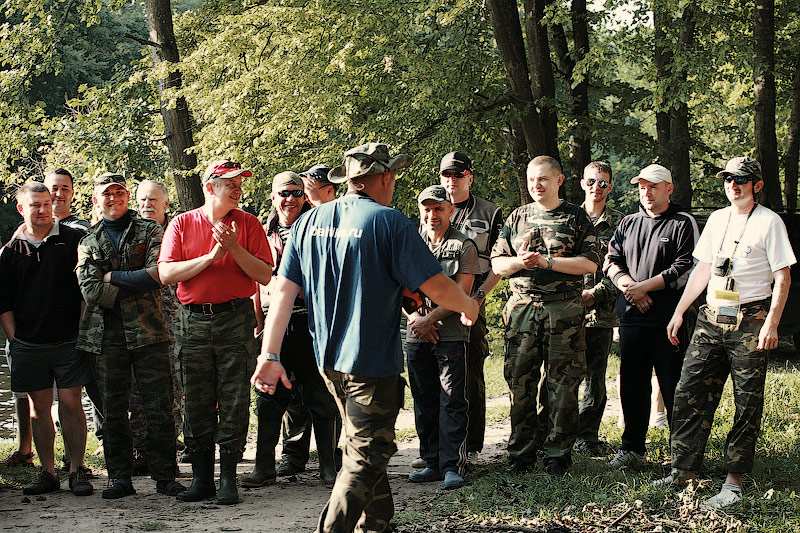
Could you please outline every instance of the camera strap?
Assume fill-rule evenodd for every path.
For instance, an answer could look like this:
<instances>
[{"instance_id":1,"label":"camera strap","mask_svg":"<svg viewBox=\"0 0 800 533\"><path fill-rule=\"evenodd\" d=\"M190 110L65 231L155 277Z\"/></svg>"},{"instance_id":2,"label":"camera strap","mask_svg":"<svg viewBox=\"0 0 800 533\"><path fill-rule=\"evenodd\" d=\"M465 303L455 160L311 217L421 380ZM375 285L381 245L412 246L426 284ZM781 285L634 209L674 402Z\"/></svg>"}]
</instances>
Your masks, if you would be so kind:
<instances>
[{"instance_id":1,"label":"camera strap","mask_svg":"<svg viewBox=\"0 0 800 533\"><path fill-rule=\"evenodd\" d=\"M752 208L748 214L739 236L734 242L734 246L733 250L730 255L731 263L729 266L729 273L732 268L732 263L738 245L742 238L747 226L749 219L758 205L755 201ZM731 211L729 211L729 217L726 226L717 254L720 257L725 240L732 216L733 207L731 207Z\"/></svg>"},{"instance_id":2,"label":"camera strap","mask_svg":"<svg viewBox=\"0 0 800 533\"><path fill-rule=\"evenodd\" d=\"M715 320L717 324L734 325L738 323L740 307L740 294L735 287L735 281L732 275L732 269L735 253L746 229L747 224L751 216L758 204L754 202L753 207L748 214L739 236L734 242L734 247L728 260L728 267L724 289L715 291L715 297L717 301L724 302L714 307ZM719 257L721 253L730 223L733 209L730 210L728 220L717 255Z\"/></svg>"}]
</instances>

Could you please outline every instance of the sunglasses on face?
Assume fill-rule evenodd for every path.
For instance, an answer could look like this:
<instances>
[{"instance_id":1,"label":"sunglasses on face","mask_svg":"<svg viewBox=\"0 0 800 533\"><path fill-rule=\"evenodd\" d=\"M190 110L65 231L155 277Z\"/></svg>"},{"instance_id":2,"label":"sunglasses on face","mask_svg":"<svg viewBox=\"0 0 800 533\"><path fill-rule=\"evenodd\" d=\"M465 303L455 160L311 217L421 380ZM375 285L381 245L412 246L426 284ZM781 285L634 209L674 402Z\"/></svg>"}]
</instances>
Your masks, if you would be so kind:
<instances>
[{"instance_id":1,"label":"sunglasses on face","mask_svg":"<svg viewBox=\"0 0 800 533\"><path fill-rule=\"evenodd\" d=\"M447 178L462 178L464 177L469 173L465 172L461 173L453 171L444 171L440 173L441 176Z\"/></svg>"},{"instance_id":2,"label":"sunglasses on face","mask_svg":"<svg viewBox=\"0 0 800 533\"><path fill-rule=\"evenodd\" d=\"M752 180L750 176L741 176L725 175L724 178L725 182L729 183L733 182L738 185L743 185Z\"/></svg>"},{"instance_id":3,"label":"sunglasses on face","mask_svg":"<svg viewBox=\"0 0 800 533\"><path fill-rule=\"evenodd\" d=\"M289 198L287 197L292 196L296 198L299 198L303 196L304 192L303 190L283 190L278 192L278 195L284 198Z\"/></svg>"},{"instance_id":4,"label":"sunglasses on face","mask_svg":"<svg viewBox=\"0 0 800 533\"><path fill-rule=\"evenodd\" d=\"M597 182L599 187L603 189L607 189L610 185L610 183L606 180L597 180L593 178L587 178L586 181L587 186L590 187L594 185L596 181Z\"/></svg>"}]
</instances>

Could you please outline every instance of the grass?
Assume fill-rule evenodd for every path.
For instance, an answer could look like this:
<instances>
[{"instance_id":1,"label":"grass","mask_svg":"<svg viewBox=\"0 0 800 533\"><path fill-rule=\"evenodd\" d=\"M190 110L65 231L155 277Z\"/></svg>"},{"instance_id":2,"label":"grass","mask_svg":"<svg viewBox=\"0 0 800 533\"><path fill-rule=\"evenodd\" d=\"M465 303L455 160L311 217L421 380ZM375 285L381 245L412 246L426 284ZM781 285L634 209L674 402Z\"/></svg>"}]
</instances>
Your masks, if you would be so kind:
<instances>
[{"instance_id":1,"label":"grass","mask_svg":"<svg viewBox=\"0 0 800 533\"><path fill-rule=\"evenodd\" d=\"M648 468L637 472L610 471L605 463L611 457L589 458L576 454L569 474L563 479L552 480L539 466L533 472L519 476L506 475L500 462L482 466L468 476L469 485L456 491L438 493L437 497L418 502L396 516L397 524L413 527L425 515L427 524L447 523L449 528L485 530L494 525L543 528L556 531L594 531L609 528L620 531L746 531L775 532L800 531L800 498L797 481L800 477L800 374L794 363L771 363L765 393L765 409L753 473L745 478L745 499L723 512L702 512L698 504L718 491L724 477L722 451L732 420L734 408L730 382L726 386L710 437L698 487L677 493L667 488L652 487L650 482L661 477L668 471L669 452L668 431L651 429L648 435ZM615 448L619 445L622 432L614 420L605 420L601 427L601 435ZM496 373L502 373L502 360L487 359L487 383L498 381ZM502 420L508 408L492 407L487 413L489 420ZM618 372L618 358L611 356L607 376L613 380ZM610 401L617 401L614 387L609 393Z\"/></svg>"}]
</instances>

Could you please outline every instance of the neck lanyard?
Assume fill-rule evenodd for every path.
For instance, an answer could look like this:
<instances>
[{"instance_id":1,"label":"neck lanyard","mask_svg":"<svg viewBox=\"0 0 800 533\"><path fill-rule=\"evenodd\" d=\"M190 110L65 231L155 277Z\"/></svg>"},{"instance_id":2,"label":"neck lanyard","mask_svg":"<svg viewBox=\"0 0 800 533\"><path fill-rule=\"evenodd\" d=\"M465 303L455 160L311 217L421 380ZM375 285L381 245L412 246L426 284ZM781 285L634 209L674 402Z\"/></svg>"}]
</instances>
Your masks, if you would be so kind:
<instances>
[{"instance_id":1,"label":"neck lanyard","mask_svg":"<svg viewBox=\"0 0 800 533\"><path fill-rule=\"evenodd\" d=\"M736 250L745 230L751 216L758 204L755 201L752 208L748 214L744 225L742 229L738 238L734 242L734 249L730 255L730 259L733 260ZM729 218L717 253L718 257L721 253L724 243L724 242L732 216L732 208L729 214Z\"/></svg>"}]
</instances>

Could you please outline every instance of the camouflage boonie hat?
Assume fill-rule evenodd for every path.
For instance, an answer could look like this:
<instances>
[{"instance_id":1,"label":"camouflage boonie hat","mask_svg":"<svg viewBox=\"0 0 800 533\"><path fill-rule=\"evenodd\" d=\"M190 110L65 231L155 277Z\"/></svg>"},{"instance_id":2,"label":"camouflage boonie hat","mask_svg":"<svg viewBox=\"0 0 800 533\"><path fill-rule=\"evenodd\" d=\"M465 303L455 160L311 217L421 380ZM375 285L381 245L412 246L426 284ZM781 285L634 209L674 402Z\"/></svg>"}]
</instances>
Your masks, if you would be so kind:
<instances>
[{"instance_id":1,"label":"camouflage boonie hat","mask_svg":"<svg viewBox=\"0 0 800 533\"><path fill-rule=\"evenodd\" d=\"M421 204L427 200L432 200L439 203L446 202L453 203L450 195L444 187L440 185L433 185L423 190L418 197L418 203Z\"/></svg>"},{"instance_id":2,"label":"camouflage boonie hat","mask_svg":"<svg viewBox=\"0 0 800 533\"><path fill-rule=\"evenodd\" d=\"M763 180L762 176L760 163L756 159L748 157L738 157L728 161L724 170L721 171L716 174L716 178L723 178L729 175L734 176L750 176L756 181Z\"/></svg>"},{"instance_id":3,"label":"camouflage boonie hat","mask_svg":"<svg viewBox=\"0 0 800 533\"><path fill-rule=\"evenodd\" d=\"M124 189L128 190L126 183L125 177L119 174L111 172L107 172L102 174L94 179L94 193L100 194L113 185L118 185Z\"/></svg>"},{"instance_id":4,"label":"camouflage boonie hat","mask_svg":"<svg viewBox=\"0 0 800 533\"><path fill-rule=\"evenodd\" d=\"M304 185L300 176L294 172L290 171L284 171L275 176L272 183L272 192L276 192L286 185L294 185L303 189Z\"/></svg>"},{"instance_id":5,"label":"camouflage boonie hat","mask_svg":"<svg viewBox=\"0 0 800 533\"><path fill-rule=\"evenodd\" d=\"M382 173L410 166L414 160L411 156L400 154L391 159L387 145L380 143L368 143L348 150L344 155L344 161L342 165L331 170L328 175L328 179L333 183L342 183L350 179Z\"/></svg>"}]
</instances>

